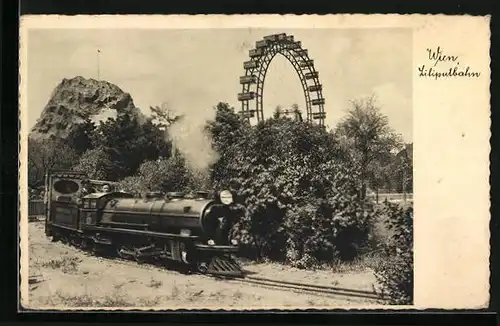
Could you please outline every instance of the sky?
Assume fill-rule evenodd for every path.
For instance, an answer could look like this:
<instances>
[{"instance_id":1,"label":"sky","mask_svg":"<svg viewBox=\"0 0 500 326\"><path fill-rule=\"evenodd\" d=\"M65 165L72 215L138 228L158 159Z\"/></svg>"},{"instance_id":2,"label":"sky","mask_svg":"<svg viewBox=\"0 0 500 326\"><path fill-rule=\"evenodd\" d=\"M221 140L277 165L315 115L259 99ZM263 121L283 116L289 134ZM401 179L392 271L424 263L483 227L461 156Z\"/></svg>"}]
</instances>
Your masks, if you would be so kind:
<instances>
[{"instance_id":1,"label":"sky","mask_svg":"<svg viewBox=\"0 0 500 326\"><path fill-rule=\"evenodd\" d=\"M27 88L29 129L35 124L55 88L63 79L78 76L97 79L98 63L97 49L100 49L99 64L100 78L117 85L124 91L130 93L136 106L149 115L149 106L165 105L176 113L184 114L196 123L213 117L213 107L219 102L226 102L240 111L241 105L237 100L237 93L242 92L238 77L244 75L243 62L249 60L248 53L263 36L278 33L287 33L302 42L302 47L308 49L309 57L313 60L321 82L325 99L326 125L333 128L345 114L352 100L374 95L383 113L388 116L391 127L403 136L406 142L412 142L412 31L407 29L227 29L32 29L28 35L28 77ZM305 100L300 81L293 67L284 57L277 56L273 60L266 75L264 91L264 116L270 116L277 105L288 107L295 103L305 109Z\"/></svg>"}]
</instances>

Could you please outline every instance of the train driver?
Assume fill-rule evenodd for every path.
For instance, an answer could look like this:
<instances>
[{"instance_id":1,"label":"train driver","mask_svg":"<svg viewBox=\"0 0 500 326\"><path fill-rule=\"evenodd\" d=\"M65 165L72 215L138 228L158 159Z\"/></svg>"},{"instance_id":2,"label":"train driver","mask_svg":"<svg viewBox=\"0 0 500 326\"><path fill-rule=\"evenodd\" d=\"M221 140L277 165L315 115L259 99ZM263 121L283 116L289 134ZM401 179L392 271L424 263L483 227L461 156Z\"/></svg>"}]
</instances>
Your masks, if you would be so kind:
<instances>
[{"instance_id":1,"label":"train driver","mask_svg":"<svg viewBox=\"0 0 500 326\"><path fill-rule=\"evenodd\" d=\"M102 190L102 192L106 193L110 192L110 186L108 184L104 184L106 185L103 185Z\"/></svg>"},{"instance_id":2,"label":"train driver","mask_svg":"<svg viewBox=\"0 0 500 326\"><path fill-rule=\"evenodd\" d=\"M82 197L85 196L90 193L89 188L89 182L86 180L82 182L82 186L81 195Z\"/></svg>"}]
</instances>

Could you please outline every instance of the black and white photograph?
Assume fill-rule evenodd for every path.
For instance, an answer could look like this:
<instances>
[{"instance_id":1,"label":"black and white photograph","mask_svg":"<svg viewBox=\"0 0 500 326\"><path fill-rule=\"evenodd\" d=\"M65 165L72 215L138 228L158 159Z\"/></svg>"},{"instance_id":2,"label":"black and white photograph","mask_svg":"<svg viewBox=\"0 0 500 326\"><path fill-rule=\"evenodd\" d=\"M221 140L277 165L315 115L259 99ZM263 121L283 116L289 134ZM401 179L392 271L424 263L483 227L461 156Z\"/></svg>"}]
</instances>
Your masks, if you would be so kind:
<instances>
[{"instance_id":1,"label":"black and white photograph","mask_svg":"<svg viewBox=\"0 0 500 326\"><path fill-rule=\"evenodd\" d=\"M229 24L218 28L153 28L82 26L25 29L23 73L26 77L21 125L25 133L27 201L26 205L27 279L25 305L31 309L297 309L318 309L414 306L415 263L414 258L414 178L414 82L420 65L415 66L414 31L411 27L275 28L261 26L229 28ZM441 47L430 48L428 58L447 58Z\"/></svg>"}]
</instances>

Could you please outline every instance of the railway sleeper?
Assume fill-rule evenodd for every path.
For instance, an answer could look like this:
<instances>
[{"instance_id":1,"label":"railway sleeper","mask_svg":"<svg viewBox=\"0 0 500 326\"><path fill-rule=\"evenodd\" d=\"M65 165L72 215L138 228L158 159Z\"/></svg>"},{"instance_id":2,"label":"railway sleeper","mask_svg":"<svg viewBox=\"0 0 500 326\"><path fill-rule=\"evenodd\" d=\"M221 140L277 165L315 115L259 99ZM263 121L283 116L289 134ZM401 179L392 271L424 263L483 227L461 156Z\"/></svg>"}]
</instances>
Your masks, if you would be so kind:
<instances>
[{"instance_id":1,"label":"railway sleeper","mask_svg":"<svg viewBox=\"0 0 500 326\"><path fill-rule=\"evenodd\" d=\"M242 271L240 266L229 257L214 256L212 259L206 269L206 273L208 274L224 276L235 276L237 277L242 276Z\"/></svg>"}]
</instances>

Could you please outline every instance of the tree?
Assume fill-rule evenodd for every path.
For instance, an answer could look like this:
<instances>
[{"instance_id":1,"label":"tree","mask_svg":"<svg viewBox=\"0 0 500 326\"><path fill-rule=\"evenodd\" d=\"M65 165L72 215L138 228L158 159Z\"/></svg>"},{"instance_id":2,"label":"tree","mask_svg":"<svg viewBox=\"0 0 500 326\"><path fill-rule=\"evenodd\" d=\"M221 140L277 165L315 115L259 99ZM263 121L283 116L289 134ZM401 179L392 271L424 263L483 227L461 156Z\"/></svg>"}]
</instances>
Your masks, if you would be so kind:
<instances>
[{"instance_id":1,"label":"tree","mask_svg":"<svg viewBox=\"0 0 500 326\"><path fill-rule=\"evenodd\" d=\"M228 168L238 159L242 147L241 144L246 143L250 133L250 125L235 112L234 108L231 107L226 103L219 102L214 108L216 112L214 120L208 121L205 128L212 140L212 146L219 155L219 159L213 165L211 171L211 178L217 187L218 186L236 172Z\"/></svg>"},{"instance_id":2,"label":"tree","mask_svg":"<svg viewBox=\"0 0 500 326\"><path fill-rule=\"evenodd\" d=\"M292 112L294 115L295 119L302 122L303 121L302 114L302 113L298 105L299 104L293 104L292 107Z\"/></svg>"},{"instance_id":3,"label":"tree","mask_svg":"<svg viewBox=\"0 0 500 326\"><path fill-rule=\"evenodd\" d=\"M336 135L344 144L344 148L349 149L352 159L355 161L360 174L360 186L362 199L366 194L367 180L375 174L374 168L387 161L387 157L396 150L400 149L402 144L401 136L395 133L389 125L387 117L381 113L379 108L375 102L373 97L352 101L352 108L348 110L347 115L337 126L336 131Z\"/></svg>"},{"instance_id":4,"label":"tree","mask_svg":"<svg viewBox=\"0 0 500 326\"><path fill-rule=\"evenodd\" d=\"M298 121L302 122L303 120L301 111L299 108L298 104L293 104L291 108L292 109L285 109L285 110L280 106L278 105L275 109L273 114L273 118L277 119L288 115L292 115L296 121Z\"/></svg>"},{"instance_id":5,"label":"tree","mask_svg":"<svg viewBox=\"0 0 500 326\"><path fill-rule=\"evenodd\" d=\"M85 172L88 177L92 179L104 180L108 180L113 173L114 165L110 158L110 156L107 151L102 148L97 148L95 149L91 149L84 152L80 159L78 163L73 169L73 170L81 172Z\"/></svg>"},{"instance_id":6,"label":"tree","mask_svg":"<svg viewBox=\"0 0 500 326\"><path fill-rule=\"evenodd\" d=\"M186 191L192 179L192 176L188 168L185 160L179 152L175 155L166 159L162 158L157 160L146 161L138 168L138 175L144 179L143 184L151 191L161 191L165 192L180 191Z\"/></svg>"},{"instance_id":7,"label":"tree","mask_svg":"<svg viewBox=\"0 0 500 326\"><path fill-rule=\"evenodd\" d=\"M390 181L390 177L393 173L392 166L393 168L393 157L389 156L388 157L376 161L372 161L368 168L367 176L369 183L369 187L375 191L376 199L377 204L379 200L379 189L382 188L389 190L391 185L387 183Z\"/></svg>"},{"instance_id":8,"label":"tree","mask_svg":"<svg viewBox=\"0 0 500 326\"><path fill-rule=\"evenodd\" d=\"M400 164L397 164L400 166L401 176L402 182L401 183L404 193L413 191L413 144L406 144L404 149L397 155L400 160Z\"/></svg>"},{"instance_id":9,"label":"tree","mask_svg":"<svg viewBox=\"0 0 500 326\"><path fill-rule=\"evenodd\" d=\"M176 114L165 105L163 104L160 106L150 106L150 110L153 112L152 116L152 120L156 120L158 126L165 129L166 128L177 121L183 117L183 115L178 115Z\"/></svg>"},{"instance_id":10,"label":"tree","mask_svg":"<svg viewBox=\"0 0 500 326\"><path fill-rule=\"evenodd\" d=\"M170 144L166 139L165 132L153 123L152 119L148 119L144 122L127 114L118 116L116 119L110 118L106 122L101 122L94 135L93 144L94 148L101 148L115 165L112 175L109 176L110 180L116 180L133 174L138 168L143 161L156 159L160 156L164 156L169 155L170 149Z\"/></svg>"},{"instance_id":11,"label":"tree","mask_svg":"<svg viewBox=\"0 0 500 326\"><path fill-rule=\"evenodd\" d=\"M93 121L90 118L75 126L71 131L66 139L67 145L74 149L77 155L82 155L86 151L94 148L92 141L95 137L96 127Z\"/></svg>"},{"instance_id":12,"label":"tree","mask_svg":"<svg viewBox=\"0 0 500 326\"><path fill-rule=\"evenodd\" d=\"M126 191L131 193L142 194L146 192L157 191L163 192L186 191L193 190L194 183L198 182L197 177L188 169L185 158L179 153L168 158L161 157L155 160L146 161L141 164L135 175L124 178L120 183L120 187Z\"/></svg>"},{"instance_id":13,"label":"tree","mask_svg":"<svg viewBox=\"0 0 500 326\"><path fill-rule=\"evenodd\" d=\"M279 104L275 109L273 114L273 118L279 118L283 115L284 111L283 113L283 109Z\"/></svg>"},{"instance_id":14,"label":"tree","mask_svg":"<svg viewBox=\"0 0 500 326\"><path fill-rule=\"evenodd\" d=\"M77 156L74 150L68 146L65 142L59 139L48 139L40 140L29 138L28 141L28 185L33 188L44 184L45 175L48 171L58 169L70 169L77 161Z\"/></svg>"}]
</instances>

